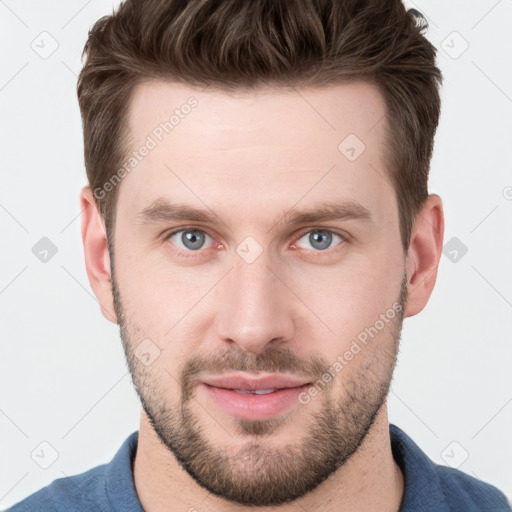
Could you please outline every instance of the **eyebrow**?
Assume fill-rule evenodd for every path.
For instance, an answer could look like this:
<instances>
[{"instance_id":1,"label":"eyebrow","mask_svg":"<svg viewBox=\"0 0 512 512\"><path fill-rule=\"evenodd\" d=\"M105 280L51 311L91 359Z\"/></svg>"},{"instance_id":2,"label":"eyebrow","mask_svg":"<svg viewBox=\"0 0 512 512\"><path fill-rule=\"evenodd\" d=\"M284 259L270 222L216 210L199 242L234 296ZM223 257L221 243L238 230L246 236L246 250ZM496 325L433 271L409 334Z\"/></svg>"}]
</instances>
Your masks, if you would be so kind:
<instances>
[{"instance_id":1,"label":"eyebrow","mask_svg":"<svg viewBox=\"0 0 512 512\"><path fill-rule=\"evenodd\" d=\"M372 223L373 217L370 210L358 203L351 201L341 203L331 202L321 202L319 205L300 210L293 208L282 213L272 225L272 229L278 224L298 225L333 220L354 219ZM144 224L148 224L181 220L211 224L227 224L210 209L200 209L181 203L172 203L164 198L157 198L136 215L138 222Z\"/></svg>"}]
</instances>

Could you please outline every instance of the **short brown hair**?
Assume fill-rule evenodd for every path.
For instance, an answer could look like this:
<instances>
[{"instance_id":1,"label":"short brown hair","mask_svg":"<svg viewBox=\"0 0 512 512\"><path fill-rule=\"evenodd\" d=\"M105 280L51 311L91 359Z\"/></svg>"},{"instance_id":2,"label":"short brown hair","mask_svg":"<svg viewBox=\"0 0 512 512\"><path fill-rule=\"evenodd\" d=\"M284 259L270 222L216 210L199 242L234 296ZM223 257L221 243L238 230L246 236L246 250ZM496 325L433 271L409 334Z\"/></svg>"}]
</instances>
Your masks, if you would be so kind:
<instances>
[{"instance_id":1,"label":"short brown hair","mask_svg":"<svg viewBox=\"0 0 512 512\"><path fill-rule=\"evenodd\" d=\"M389 176L397 196L402 244L406 252L415 218L428 194L427 184L434 137L440 113L439 87L443 78L435 63L436 49L422 34L428 26L423 16L415 10L407 10L399 0L127 0L111 15L100 18L90 31L84 50L87 59L79 77L77 89L83 124L85 164L90 187L95 190L105 184L125 159L128 150L127 110L134 86L150 79L160 78L197 86L209 85L225 91L252 89L262 86L293 87L319 86L361 80L377 85L385 100L387 112L387 142L386 162ZM113 234L118 186L109 192L95 197L109 233Z\"/></svg>"}]
</instances>

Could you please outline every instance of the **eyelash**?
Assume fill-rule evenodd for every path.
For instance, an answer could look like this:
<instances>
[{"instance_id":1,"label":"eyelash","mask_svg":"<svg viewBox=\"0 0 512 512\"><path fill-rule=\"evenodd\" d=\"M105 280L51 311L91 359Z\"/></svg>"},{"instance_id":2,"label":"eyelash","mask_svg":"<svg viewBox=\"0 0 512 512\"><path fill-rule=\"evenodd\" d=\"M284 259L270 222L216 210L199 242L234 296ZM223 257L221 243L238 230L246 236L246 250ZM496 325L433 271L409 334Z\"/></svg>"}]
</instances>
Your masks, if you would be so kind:
<instances>
[{"instance_id":1,"label":"eyelash","mask_svg":"<svg viewBox=\"0 0 512 512\"><path fill-rule=\"evenodd\" d=\"M319 231L325 232L339 237L342 240L337 244L324 250L306 249L302 249L310 253L316 253L320 255L327 254L331 255L341 249L349 240L348 236L329 229L317 227L318 228L309 228L297 235L293 244L294 245L308 233ZM214 237L204 230L194 226L185 226L168 233L164 235L164 241L169 241L172 236L180 232L193 231L205 234L214 240ZM196 251L189 250L185 251L178 248L172 244L175 248L175 251L179 254L190 258L199 257L201 253L212 248L200 249Z\"/></svg>"}]
</instances>

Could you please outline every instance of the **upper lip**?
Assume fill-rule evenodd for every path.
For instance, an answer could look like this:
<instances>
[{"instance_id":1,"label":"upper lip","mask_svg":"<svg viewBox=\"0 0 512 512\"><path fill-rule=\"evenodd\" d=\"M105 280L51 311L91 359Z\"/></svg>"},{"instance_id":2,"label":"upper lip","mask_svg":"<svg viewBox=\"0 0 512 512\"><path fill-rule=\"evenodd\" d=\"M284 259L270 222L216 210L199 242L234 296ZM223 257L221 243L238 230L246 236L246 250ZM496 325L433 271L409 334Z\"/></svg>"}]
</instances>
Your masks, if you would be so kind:
<instances>
[{"instance_id":1,"label":"upper lip","mask_svg":"<svg viewBox=\"0 0 512 512\"><path fill-rule=\"evenodd\" d=\"M271 375L263 377L249 377L237 375L223 375L219 376L213 376L202 379L202 382L208 385L220 388L246 390L255 390L278 389L296 387L302 386L309 383L303 379L287 375Z\"/></svg>"}]
</instances>

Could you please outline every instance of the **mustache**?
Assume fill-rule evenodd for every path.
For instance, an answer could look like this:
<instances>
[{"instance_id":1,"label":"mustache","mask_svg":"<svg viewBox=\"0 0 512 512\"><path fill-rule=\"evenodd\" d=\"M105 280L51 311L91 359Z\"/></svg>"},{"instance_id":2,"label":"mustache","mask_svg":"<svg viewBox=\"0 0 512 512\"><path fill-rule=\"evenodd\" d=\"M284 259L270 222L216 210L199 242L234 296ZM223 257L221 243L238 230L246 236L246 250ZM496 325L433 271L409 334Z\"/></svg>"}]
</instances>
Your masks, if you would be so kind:
<instances>
[{"instance_id":1,"label":"mustache","mask_svg":"<svg viewBox=\"0 0 512 512\"><path fill-rule=\"evenodd\" d=\"M190 397L195 386L203 375L209 374L220 375L232 372L238 372L257 373L261 372L270 373L291 374L306 378L310 381L315 381L321 378L330 367L323 358L316 356L309 360L300 357L289 348L271 348L260 354L254 354L233 349L227 349L215 354L198 354L190 358L183 367L180 378L180 382L184 401Z\"/></svg>"}]
</instances>

